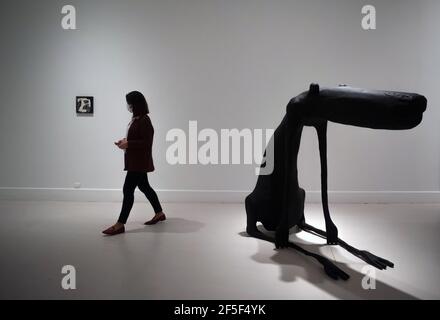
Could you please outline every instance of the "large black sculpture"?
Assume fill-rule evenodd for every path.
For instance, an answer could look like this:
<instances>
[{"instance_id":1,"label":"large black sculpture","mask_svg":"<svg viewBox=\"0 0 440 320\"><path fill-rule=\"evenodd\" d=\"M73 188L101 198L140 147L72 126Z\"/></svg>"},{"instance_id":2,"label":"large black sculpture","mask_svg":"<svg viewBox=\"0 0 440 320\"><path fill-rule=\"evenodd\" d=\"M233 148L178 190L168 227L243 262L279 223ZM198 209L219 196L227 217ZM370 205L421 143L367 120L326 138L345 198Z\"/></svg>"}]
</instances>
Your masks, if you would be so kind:
<instances>
[{"instance_id":1,"label":"large black sculpture","mask_svg":"<svg viewBox=\"0 0 440 320\"><path fill-rule=\"evenodd\" d=\"M289 241L289 229L296 226L303 230L325 238L328 245L339 245L374 267L381 269L394 266L392 262L374 255L364 250L357 249L338 238L338 231L330 216L328 205L327 184L327 148L326 144L327 122L330 121L343 124L376 129L401 130L414 128L421 122L423 113L426 109L427 101L424 96L412 93L369 90L348 87L344 85L334 88L321 88L316 84L311 84L309 91L304 92L292 99L287 106L286 114L271 140L274 159L268 159L261 167L267 166L267 161L273 161L273 172L269 175L259 174L255 189L245 200L247 219L247 232L250 236L275 243L276 248L290 247L316 259L324 266L324 270L331 278L347 280L349 276L329 260L317 254L308 251ZM299 187L297 161L302 131L304 126L316 127L319 143L321 170L321 189L326 231L320 230L306 223L304 215L305 190ZM266 230L275 231L274 238L263 233L257 227L257 222L261 222Z\"/></svg>"}]
</instances>

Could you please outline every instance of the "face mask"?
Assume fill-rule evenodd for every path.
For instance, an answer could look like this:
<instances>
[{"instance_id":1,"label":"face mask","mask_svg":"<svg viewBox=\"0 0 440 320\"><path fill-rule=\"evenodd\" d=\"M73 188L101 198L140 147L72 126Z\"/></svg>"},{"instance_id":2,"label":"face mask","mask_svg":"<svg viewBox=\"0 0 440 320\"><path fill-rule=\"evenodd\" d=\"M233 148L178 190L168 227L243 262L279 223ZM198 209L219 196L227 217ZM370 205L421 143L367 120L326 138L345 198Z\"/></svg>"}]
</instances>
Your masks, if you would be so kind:
<instances>
[{"instance_id":1,"label":"face mask","mask_svg":"<svg viewBox=\"0 0 440 320\"><path fill-rule=\"evenodd\" d=\"M132 105L127 104L127 108L130 113L133 113L133 109Z\"/></svg>"}]
</instances>

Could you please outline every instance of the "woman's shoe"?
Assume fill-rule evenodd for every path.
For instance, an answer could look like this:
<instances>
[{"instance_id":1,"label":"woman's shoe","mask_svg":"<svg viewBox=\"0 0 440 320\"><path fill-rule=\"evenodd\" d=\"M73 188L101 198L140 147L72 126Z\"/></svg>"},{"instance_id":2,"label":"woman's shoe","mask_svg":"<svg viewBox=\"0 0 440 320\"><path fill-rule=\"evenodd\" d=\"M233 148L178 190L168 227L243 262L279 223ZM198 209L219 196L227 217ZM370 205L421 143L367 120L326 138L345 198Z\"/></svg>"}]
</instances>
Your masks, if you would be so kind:
<instances>
[{"instance_id":1,"label":"woman's shoe","mask_svg":"<svg viewBox=\"0 0 440 320\"><path fill-rule=\"evenodd\" d=\"M144 223L144 225L154 225L161 221L167 220L166 219L166 217L164 213L162 213L157 216L157 215L151 219L151 220Z\"/></svg>"},{"instance_id":2,"label":"woman's shoe","mask_svg":"<svg viewBox=\"0 0 440 320\"><path fill-rule=\"evenodd\" d=\"M119 227L121 228L116 228L113 226L107 229L102 232L103 234L112 236L115 235L120 234L125 232L125 226Z\"/></svg>"}]
</instances>

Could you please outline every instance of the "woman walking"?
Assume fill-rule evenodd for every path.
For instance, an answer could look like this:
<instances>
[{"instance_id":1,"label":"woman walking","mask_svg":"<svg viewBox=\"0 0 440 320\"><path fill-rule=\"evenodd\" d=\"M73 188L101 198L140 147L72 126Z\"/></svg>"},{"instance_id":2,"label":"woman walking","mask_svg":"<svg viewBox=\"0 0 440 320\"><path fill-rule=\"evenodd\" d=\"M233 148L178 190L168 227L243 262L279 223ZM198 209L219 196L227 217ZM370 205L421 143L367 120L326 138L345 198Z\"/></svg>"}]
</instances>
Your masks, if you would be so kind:
<instances>
[{"instance_id":1,"label":"woman walking","mask_svg":"<svg viewBox=\"0 0 440 320\"><path fill-rule=\"evenodd\" d=\"M124 233L126 223L134 202L134 192L137 187L144 193L154 209L155 215L151 220L146 222L145 225L152 225L165 220L166 218L156 193L150 185L148 179L148 172L154 171L152 155L152 149L154 130L150 119L148 115L149 111L147 102L143 94L137 91L134 91L126 95L127 107L129 111L134 114L128 126L126 138L114 143L115 145L124 150L124 171L127 171L123 189L123 199L122 208L117 223L102 232L107 235L114 235Z\"/></svg>"}]
</instances>

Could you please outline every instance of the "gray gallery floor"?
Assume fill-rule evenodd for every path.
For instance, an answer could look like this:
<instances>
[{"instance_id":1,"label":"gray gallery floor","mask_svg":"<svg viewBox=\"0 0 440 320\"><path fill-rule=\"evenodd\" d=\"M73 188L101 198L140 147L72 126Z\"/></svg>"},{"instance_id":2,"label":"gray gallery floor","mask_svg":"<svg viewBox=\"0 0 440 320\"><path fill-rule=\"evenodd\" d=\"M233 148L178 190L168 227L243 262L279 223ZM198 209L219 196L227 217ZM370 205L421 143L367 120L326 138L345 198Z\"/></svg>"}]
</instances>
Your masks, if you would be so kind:
<instances>
[{"instance_id":1,"label":"gray gallery floor","mask_svg":"<svg viewBox=\"0 0 440 320\"><path fill-rule=\"evenodd\" d=\"M245 225L245 212L242 204L163 204L169 220L156 226L145 227L141 224L151 217L151 207L145 202L136 202L127 226L127 233L113 237L103 237L100 232L115 220L120 208L120 203L36 202L1 201L0 206L2 221L0 227L1 276L0 298L76 299L80 298L93 299L129 298L134 299L391 299L440 298L440 204L388 205L360 205L334 204L330 207L342 238L351 244L370 251L394 262L396 268L383 271L374 271L376 290L364 290L361 285L364 274L373 270L365 268L365 263L348 254L342 248L323 246L323 240L305 233L291 234L291 239L336 261L352 277L348 282L334 281L326 277L320 266L309 258L289 249L278 251L270 244L248 237L243 233ZM76 269L77 290L63 290L61 286L63 265L73 265ZM320 204L309 204L306 209L309 223L322 227L323 222Z\"/></svg>"}]
</instances>

